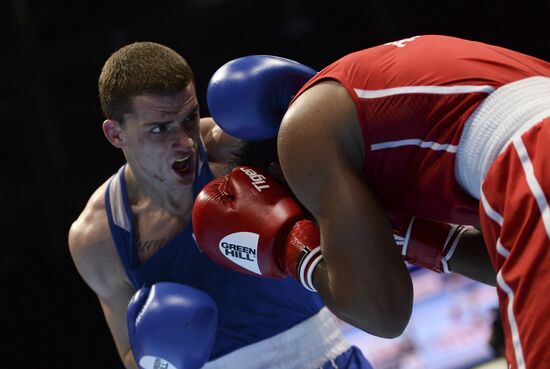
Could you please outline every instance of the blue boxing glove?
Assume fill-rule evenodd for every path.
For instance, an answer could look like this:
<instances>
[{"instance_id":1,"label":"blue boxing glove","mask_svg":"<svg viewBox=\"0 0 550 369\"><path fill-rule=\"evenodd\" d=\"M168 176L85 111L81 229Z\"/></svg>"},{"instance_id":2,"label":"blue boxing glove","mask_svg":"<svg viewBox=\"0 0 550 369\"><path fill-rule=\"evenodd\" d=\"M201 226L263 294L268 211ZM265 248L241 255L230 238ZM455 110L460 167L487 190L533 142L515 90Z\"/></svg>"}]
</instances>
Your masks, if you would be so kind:
<instances>
[{"instance_id":1,"label":"blue boxing glove","mask_svg":"<svg viewBox=\"0 0 550 369\"><path fill-rule=\"evenodd\" d=\"M209 83L207 93L207 100L210 113L216 123L226 132L235 137L246 140L265 140L276 136L282 119L292 98L306 82L316 74L314 70L304 65L294 61L276 56L260 55L253 55L235 59L225 64L215 72Z\"/></svg>"},{"instance_id":2,"label":"blue boxing glove","mask_svg":"<svg viewBox=\"0 0 550 369\"><path fill-rule=\"evenodd\" d=\"M172 369L197 369L203 366L208 359L213 345L217 322L217 307L212 298L204 292L185 285L169 282L161 282L149 287L138 290L129 303L127 315L128 331L134 357L140 368L147 369L159 368Z\"/></svg>"}]
</instances>

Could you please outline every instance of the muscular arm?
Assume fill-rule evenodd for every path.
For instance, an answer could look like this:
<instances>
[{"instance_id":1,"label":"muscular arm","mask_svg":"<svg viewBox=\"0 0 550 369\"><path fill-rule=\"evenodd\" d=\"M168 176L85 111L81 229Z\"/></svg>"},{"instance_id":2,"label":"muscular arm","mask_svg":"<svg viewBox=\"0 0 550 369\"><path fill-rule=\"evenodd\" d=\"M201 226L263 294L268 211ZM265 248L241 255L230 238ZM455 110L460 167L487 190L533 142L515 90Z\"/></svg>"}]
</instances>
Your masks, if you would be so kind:
<instances>
[{"instance_id":1,"label":"muscular arm","mask_svg":"<svg viewBox=\"0 0 550 369\"><path fill-rule=\"evenodd\" d=\"M389 223L384 212L365 183L362 172L363 146L353 103L345 91L334 82L323 82L305 92L286 114L279 135L279 155L284 174L294 193L315 217L321 230L321 245L324 261L315 271L314 283L325 303L337 316L367 332L384 337L395 337L401 334L409 320L412 308L412 283L408 271L395 246Z\"/></svg>"},{"instance_id":2,"label":"muscular arm","mask_svg":"<svg viewBox=\"0 0 550 369\"><path fill-rule=\"evenodd\" d=\"M125 277L125 273L119 261L113 241L109 237L110 233L108 229L104 210L100 211L101 207L94 209L93 198L79 218L73 224L69 233L69 247L74 262L83 279L98 296L107 323L114 340L119 355L126 369L138 369L131 351L127 329L126 320L127 306L135 291Z\"/></svg>"},{"instance_id":3,"label":"muscular arm","mask_svg":"<svg viewBox=\"0 0 550 369\"><path fill-rule=\"evenodd\" d=\"M243 141L226 133L216 124L212 118L202 118L200 122L200 131L208 156L211 171L216 177L227 174L230 169L230 162L236 158L234 154L241 146Z\"/></svg>"}]
</instances>

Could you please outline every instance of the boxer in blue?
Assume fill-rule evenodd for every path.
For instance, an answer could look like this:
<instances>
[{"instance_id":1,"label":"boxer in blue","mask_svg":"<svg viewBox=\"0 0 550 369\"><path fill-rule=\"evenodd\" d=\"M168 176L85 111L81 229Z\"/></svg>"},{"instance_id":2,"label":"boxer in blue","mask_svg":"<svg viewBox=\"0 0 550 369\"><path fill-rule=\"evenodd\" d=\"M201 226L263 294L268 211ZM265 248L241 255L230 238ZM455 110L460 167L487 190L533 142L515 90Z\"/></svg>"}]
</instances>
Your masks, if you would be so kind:
<instances>
[{"instance_id":1,"label":"boxer in blue","mask_svg":"<svg viewBox=\"0 0 550 369\"><path fill-rule=\"evenodd\" d=\"M359 350L347 344L317 294L306 290L293 279L264 279L233 272L210 261L197 247L192 231L191 214L195 196L208 181L227 172L229 163L240 160L232 154L242 147L243 142L226 134L209 118L200 118L192 71L181 56L167 47L149 42L141 42L126 46L115 52L105 63L99 79L99 94L104 115L103 131L108 141L123 152L126 162L115 175L105 181L94 193L69 231L69 247L76 266L85 281L97 295L120 356L126 368L198 368L207 360L205 368L371 368ZM210 296L217 311L217 322L211 325L214 314L195 314L199 310L213 306L190 289L160 287L160 282L173 282L199 290ZM196 315L207 332L201 338L191 328L183 332L177 323ZM192 363L187 359L199 346L204 349ZM175 306L169 303L183 297L190 303ZM160 332L164 340L153 339ZM137 292L128 310L128 303Z\"/></svg>"}]
</instances>

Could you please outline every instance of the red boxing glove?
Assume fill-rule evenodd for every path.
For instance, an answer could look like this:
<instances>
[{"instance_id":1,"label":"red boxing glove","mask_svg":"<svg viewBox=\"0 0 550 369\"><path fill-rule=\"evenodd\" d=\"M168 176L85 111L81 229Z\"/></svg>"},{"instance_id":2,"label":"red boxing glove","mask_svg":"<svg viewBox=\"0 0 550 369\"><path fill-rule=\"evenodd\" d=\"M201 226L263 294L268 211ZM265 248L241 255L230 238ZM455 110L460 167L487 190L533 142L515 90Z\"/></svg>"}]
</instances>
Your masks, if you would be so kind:
<instances>
[{"instance_id":1,"label":"red boxing glove","mask_svg":"<svg viewBox=\"0 0 550 369\"><path fill-rule=\"evenodd\" d=\"M443 272L448 273L452 272L447 263L452 257L456 247L467 228L463 226L435 222L413 217L408 226L405 235L394 234L395 241L401 248L401 253L404 259L411 264L426 268L439 273Z\"/></svg>"},{"instance_id":2,"label":"red boxing glove","mask_svg":"<svg viewBox=\"0 0 550 369\"><path fill-rule=\"evenodd\" d=\"M250 167L237 167L228 175L215 179L205 186L196 198L192 216L194 234L200 249L213 261L233 270L245 273L277 278L282 278L290 275L299 280L307 289L315 291L312 282L313 270L321 260L319 230L315 224L306 219L303 211L291 195L274 179Z\"/></svg>"}]
</instances>

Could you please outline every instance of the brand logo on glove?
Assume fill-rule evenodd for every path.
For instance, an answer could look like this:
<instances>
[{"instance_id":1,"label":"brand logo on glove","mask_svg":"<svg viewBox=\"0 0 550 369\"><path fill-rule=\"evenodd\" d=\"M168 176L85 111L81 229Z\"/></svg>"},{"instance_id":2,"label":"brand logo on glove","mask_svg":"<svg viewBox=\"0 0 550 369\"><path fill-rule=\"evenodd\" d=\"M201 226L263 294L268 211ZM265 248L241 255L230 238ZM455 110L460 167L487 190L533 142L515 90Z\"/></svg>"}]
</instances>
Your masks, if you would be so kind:
<instances>
[{"instance_id":1,"label":"brand logo on glove","mask_svg":"<svg viewBox=\"0 0 550 369\"><path fill-rule=\"evenodd\" d=\"M233 233L226 236L219 242L219 249L222 255L234 263L248 270L261 275L257 260L257 251L259 236L258 234L249 232L236 232L238 233Z\"/></svg>"},{"instance_id":2,"label":"brand logo on glove","mask_svg":"<svg viewBox=\"0 0 550 369\"><path fill-rule=\"evenodd\" d=\"M147 369L177 369L176 367L167 361L165 359L153 356L144 356L139 360L140 367Z\"/></svg>"},{"instance_id":3,"label":"brand logo on glove","mask_svg":"<svg viewBox=\"0 0 550 369\"><path fill-rule=\"evenodd\" d=\"M257 173L257 172L250 168L240 168L240 170L244 172L252 181L252 185L260 192L264 189L269 188L271 187L266 183L266 177L262 175Z\"/></svg>"}]
</instances>

